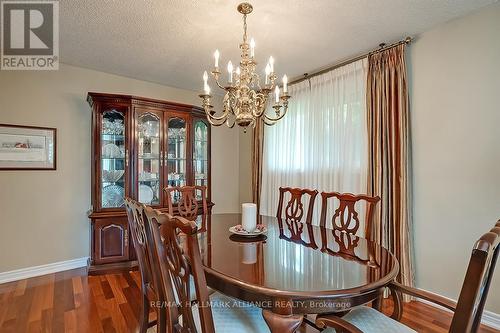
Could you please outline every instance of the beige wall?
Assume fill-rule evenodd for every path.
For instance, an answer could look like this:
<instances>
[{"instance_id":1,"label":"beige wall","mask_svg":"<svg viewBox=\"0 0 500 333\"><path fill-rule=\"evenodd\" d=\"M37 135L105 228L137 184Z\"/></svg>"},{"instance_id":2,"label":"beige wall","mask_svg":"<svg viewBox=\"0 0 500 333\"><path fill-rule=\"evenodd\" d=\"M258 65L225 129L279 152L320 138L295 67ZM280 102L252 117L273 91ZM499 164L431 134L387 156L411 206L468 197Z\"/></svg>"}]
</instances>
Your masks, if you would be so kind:
<instances>
[{"instance_id":1,"label":"beige wall","mask_svg":"<svg viewBox=\"0 0 500 333\"><path fill-rule=\"evenodd\" d=\"M58 131L58 165L56 171L0 171L0 272L89 256L89 221L85 215L90 206L90 157L91 111L86 101L86 93L90 91L131 94L192 104L199 104L199 99L195 91L182 90L72 66L62 65L60 71L44 72L12 72L0 71L0 123L56 127ZM239 208L239 185L237 181L231 183L227 179L239 179L238 158L239 140L237 131L221 127L212 129L212 164L213 200L216 204L214 212L236 212Z\"/></svg>"},{"instance_id":2,"label":"beige wall","mask_svg":"<svg viewBox=\"0 0 500 333\"><path fill-rule=\"evenodd\" d=\"M491 228L500 216L500 4L496 4L471 15L449 22L423 34L410 46L409 59L412 125L414 190L414 230L417 286L455 299L457 300L472 246L479 236ZM488 309L500 314L500 268L497 272L489 296Z\"/></svg>"}]
</instances>

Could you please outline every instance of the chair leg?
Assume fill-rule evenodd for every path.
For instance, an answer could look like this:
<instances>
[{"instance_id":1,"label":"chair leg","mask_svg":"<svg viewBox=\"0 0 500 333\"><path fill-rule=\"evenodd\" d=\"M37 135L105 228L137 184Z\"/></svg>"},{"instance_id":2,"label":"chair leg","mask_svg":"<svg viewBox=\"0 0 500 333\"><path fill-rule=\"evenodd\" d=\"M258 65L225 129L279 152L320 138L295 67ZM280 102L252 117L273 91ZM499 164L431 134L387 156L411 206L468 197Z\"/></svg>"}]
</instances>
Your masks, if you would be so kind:
<instances>
[{"instance_id":1,"label":"chair leg","mask_svg":"<svg viewBox=\"0 0 500 333\"><path fill-rule=\"evenodd\" d=\"M149 323L149 319L150 305L148 297L144 294L143 295L143 300L142 309L139 326L140 324L140 333L146 333L148 328Z\"/></svg>"},{"instance_id":2,"label":"chair leg","mask_svg":"<svg viewBox=\"0 0 500 333\"><path fill-rule=\"evenodd\" d=\"M167 323L166 312L167 310L164 306L157 308L157 333L166 333L167 331Z\"/></svg>"}]
</instances>

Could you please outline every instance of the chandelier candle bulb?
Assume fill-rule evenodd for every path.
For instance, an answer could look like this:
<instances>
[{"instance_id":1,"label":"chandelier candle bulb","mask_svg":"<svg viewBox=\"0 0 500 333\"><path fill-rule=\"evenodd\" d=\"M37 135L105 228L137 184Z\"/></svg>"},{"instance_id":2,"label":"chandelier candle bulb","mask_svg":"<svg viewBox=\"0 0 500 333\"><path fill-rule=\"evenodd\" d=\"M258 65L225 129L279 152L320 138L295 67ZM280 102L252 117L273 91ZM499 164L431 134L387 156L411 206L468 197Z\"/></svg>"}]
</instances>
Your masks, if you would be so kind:
<instances>
[{"instance_id":1,"label":"chandelier candle bulb","mask_svg":"<svg viewBox=\"0 0 500 333\"><path fill-rule=\"evenodd\" d=\"M216 70L219 66L219 58L220 54L218 50L218 49L214 52L215 64L215 65Z\"/></svg>"},{"instance_id":2,"label":"chandelier candle bulb","mask_svg":"<svg viewBox=\"0 0 500 333\"><path fill-rule=\"evenodd\" d=\"M235 71L238 76L239 77L241 73L241 71L239 65L236 69L236 71Z\"/></svg>"},{"instance_id":3,"label":"chandelier candle bulb","mask_svg":"<svg viewBox=\"0 0 500 333\"><path fill-rule=\"evenodd\" d=\"M229 61L227 67L228 72L229 76L229 78L228 82L231 83L232 83L233 79L232 77L233 75L233 66L231 61Z\"/></svg>"},{"instance_id":4,"label":"chandelier candle bulb","mask_svg":"<svg viewBox=\"0 0 500 333\"><path fill-rule=\"evenodd\" d=\"M286 75L284 75L282 80L283 84L283 92L286 96L287 90L288 79Z\"/></svg>"},{"instance_id":5,"label":"chandelier candle bulb","mask_svg":"<svg viewBox=\"0 0 500 333\"><path fill-rule=\"evenodd\" d=\"M255 56L255 41L252 37L251 39L250 44L250 53L252 54L250 54L253 59Z\"/></svg>"},{"instance_id":6,"label":"chandelier candle bulb","mask_svg":"<svg viewBox=\"0 0 500 333\"><path fill-rule=\"evenodd\" d=\"M271 55L269 59L270 71L272 73L274 73L274 59Z\"/></svg>"},{"instance_id":7,"label":"chandelier candle bulb","mask_svg":"<svg viewBox=\"0 0 500 333\"><path fill-rule=\"evenodd\" d=\"M271 72L271 69L269 63L268 63L265 68L265 84L268 85L269 83L269 76Z\"/></svg>"},{"instance_id":8,"label":"chandelier candle bulb","mask_svg":"<svg viewBox=\"0 0 500 333\"><path fill-rule=\"evenodd\" d=\"M257 220L257 208L256 204L252 203L243 203L242 206L242 228L249 232L253 232L256 228Z\"/></svg>"},{"instance_id":9,"label":"chandelier candle bulb","mask_svg":"<svg viewBox=\"0 0 500 333\"><path fill-rule=\"evenodd\" d=\"M204 86L205 86L207 85L208 77L207 71L204 71L203 78L204 82Z\"/></svg>"}]
</instances>

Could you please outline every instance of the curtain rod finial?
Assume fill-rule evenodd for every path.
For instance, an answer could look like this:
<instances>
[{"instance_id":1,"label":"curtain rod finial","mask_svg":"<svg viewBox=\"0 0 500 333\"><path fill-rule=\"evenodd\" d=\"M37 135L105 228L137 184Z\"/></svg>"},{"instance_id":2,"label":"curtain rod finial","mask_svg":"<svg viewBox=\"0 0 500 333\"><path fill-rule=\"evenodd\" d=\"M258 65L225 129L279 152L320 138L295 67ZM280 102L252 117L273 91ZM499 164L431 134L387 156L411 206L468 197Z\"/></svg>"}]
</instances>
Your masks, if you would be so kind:
<instances>
[{"instance_id":1,"label":"curtain rod finial","mask_svg":"<svg viewBox=\"0 0 500 333\"><path fill-rule=\"evenodd\" d=\"M411 43L413 39L411 37L407 36L404 41L406 45L407 44L410 44Z\"/></svg>"}]
</instances>

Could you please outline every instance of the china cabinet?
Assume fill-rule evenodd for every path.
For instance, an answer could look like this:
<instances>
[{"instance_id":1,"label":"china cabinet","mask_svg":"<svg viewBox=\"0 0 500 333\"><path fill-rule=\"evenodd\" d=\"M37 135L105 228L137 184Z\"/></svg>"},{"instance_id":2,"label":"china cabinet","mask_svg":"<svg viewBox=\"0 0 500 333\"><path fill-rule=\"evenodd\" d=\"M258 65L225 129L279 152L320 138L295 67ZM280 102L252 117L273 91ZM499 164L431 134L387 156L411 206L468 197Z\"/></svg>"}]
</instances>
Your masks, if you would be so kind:
<instances>
[{"instance_id":1,"label":"china cabinet","mask_svg":"<svg viewBox=\"0 0 500 333\"><path fill-rule=\"evenodd\" d=\"M92 169L91 198L92 206L89 216L91 223L91 258L89 264L89 274L104 273L114 270L133 268L136 264L135 253L129 232L123 198L129 197L163 211L167 211L167 200L163 189L168 186L201 185L207 186L207 200L212 207L210 192L210 126L202 109L194 106L133 96L96 93L88 93L88 101L92 109Z\"/></svg>"}]
</instances>

